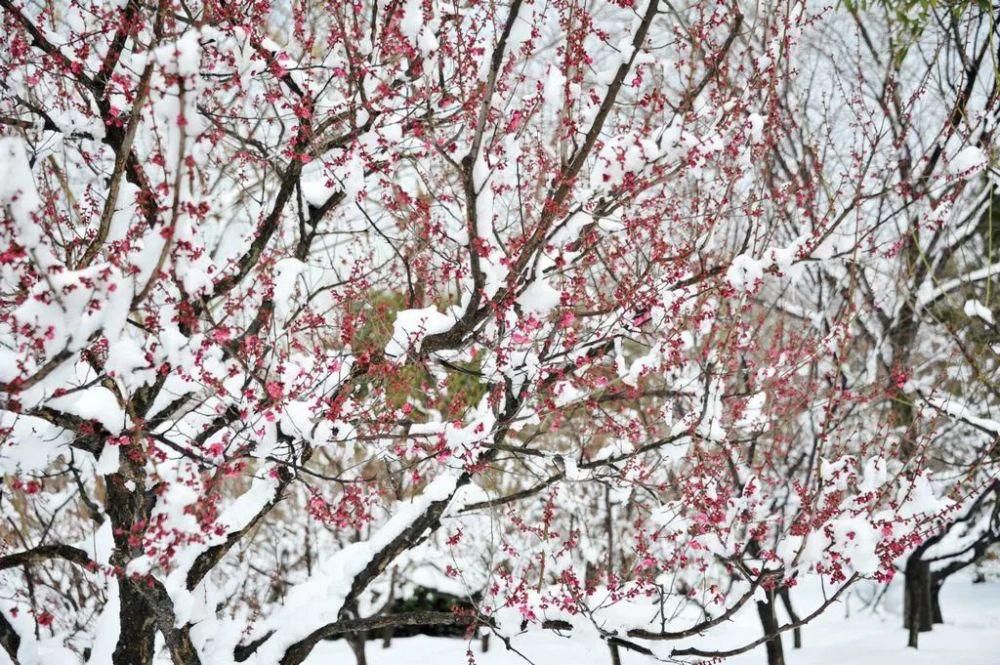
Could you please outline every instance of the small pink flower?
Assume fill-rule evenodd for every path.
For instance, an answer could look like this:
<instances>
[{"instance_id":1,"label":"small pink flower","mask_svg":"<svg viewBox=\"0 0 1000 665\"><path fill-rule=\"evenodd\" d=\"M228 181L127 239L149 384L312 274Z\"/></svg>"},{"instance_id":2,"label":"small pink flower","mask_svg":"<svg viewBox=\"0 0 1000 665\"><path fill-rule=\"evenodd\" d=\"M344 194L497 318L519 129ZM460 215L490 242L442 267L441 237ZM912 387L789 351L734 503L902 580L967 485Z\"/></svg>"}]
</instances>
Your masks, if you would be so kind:
<instances>
[{"instance_id":1,"label":"small pink flower","mask_svg":"<svg viewBox=\"0 0 1000 665\"><path fill-rule=\"evenodd\" d=\"M518 606L518 609L523 618L528 621L535 621L536 617L535 613L529 608L527 604L522 604Z\"/></svg>"}]
</instances>

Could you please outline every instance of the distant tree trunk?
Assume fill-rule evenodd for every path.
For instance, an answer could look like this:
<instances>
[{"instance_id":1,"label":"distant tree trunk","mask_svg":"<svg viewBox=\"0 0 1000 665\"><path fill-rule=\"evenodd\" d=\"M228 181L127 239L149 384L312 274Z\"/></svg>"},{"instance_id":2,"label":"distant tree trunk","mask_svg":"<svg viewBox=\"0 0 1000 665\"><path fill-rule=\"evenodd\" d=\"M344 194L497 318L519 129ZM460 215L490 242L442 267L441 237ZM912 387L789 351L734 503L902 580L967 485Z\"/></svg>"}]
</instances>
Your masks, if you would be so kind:
<instances>
[{"instance_id":1,"label":"distant tree trunk","mask_svg":"<svg viewBox=\"0 0 1000 665\"><path fill-rule=\"evenodd\" d=\"M399 567L395 566L392 569L388 587L388 596L383 611L391 611L395 598L396 579ZM390 647L394 633L392 626L388 626L383 630L382 637L382 648L387 649Z\"/></svg>"},{"instance_id":2,"label":"distant tree trunk","mask_svg":"<svg viewBox=\"0 0 1000 665\"><path fill-rule=\"evenodd\" d=\"M940 591L945 580L943 577L939 577L931 573L930 576L931 583L930 590L931 612L931 619L933 624L943 624L943 619L940 604Z\"/></svg>"},{"instance_id":3,"label":"distant tree trunk","mask_svg":"<svg viewBox=\"0 0 1000 665\"><path fill-rule=\"evenodd\" d=\"M786 587L782 587L779 594L786 611L793 623L797 623L801 620L794 609L791 601L789 589ZM801 638L801 628L796 626L793 630L793 647L797 649L801 648L802 643Z\"/></svg>"},{"instance_id":4,"label":"distant tree trunk","mask_svg":"<svg viewBox=\"0 0 1000 665\"><path fill-rule=\"evenodd\" d=\"M367 665L365 648L368 635L363 631L344 634L344 638L354 654L356 661L356 665ZM349 618L358 618L358 613L356 601L353 601L344 606L345 616Z\"/></svg>"},{"instance_id":5,"label":"distant tree trunk","mask_svg":"<svg viewBox=\"0 0 1000 665\"><path fill-rule=\"evenodd\" d=\"M607 560L606 565L609 577L614 569L614 530L613 509L611 499L610 485L605 488L605 523L607 542ZM621 665L621 659L618 645L609 642L608 645L611 657L611 661L612 665Z\"/></svg>"},{"instance_id":6,"label":"distant tree trunk","mask_svg":"<svg viewBox=\"0 0 1000 665\"><path fill-rule=\"evenodd\" d=\"M352 633L347 637L347 641L355 657L357 665L367 665L365 649L366 641L365 637L363 633Z\"/></svg>"},{"instance_id":7,"label":"distant tree trunk","mask_svg":"<svg viewBox=\"0 0 1000 665\"><path fill-rule=\"evenodd\" d=\"M933 611L934 601L932 592L931 579L929 564L921 559L922 550L909 555L904 573L905 577L904 592L904 627L909 630L908 647L918 648L919 632L926 632L931 630L933 625Z\"/></svg>"},{"instance_id":8,"label":"distant tree trunk","mask_svg":"<svg viewBox=\"0 0 1000 665\"><path fill-rule=\"evenodd\" d=\"M609 643L608 645L610 650L611 660L612 665L621 665L621 661L619 649L616 644Z\"/></svg>"},{"instance_id":9,"label":"distant tree trunk","mask_svg":"<svg viewBox=\"0 0 1000 665\"><path fill-rule=\"evenodd\" d=\"M766 600L756 602L757 610L765 635L774 635L766 643L767 665L785 665L781 636L777 633L779 626L775 609L775 594L774 590L767 590L766 595Z\"/></svg>"},{"instance_id":10,"label":"distant tree trunk","mask_svg":"<svg viewBox=\"0 0 1000 665\"><path fill-rule=\"evenodd\" d=\"M918 633L930 631L935 623L944 623L940 605L940 590L947 578L982 559L992 545L1000 541L1000 480L994 480L976 499L965 513L948 524L946 528L926 540L908 556L904 572L904 627L909 630L908 646L918 648ZM929 562L923 560L924 554L957 527L975 522L985 509L990 511L989 527L978 536L972 545L963 551L936 557L937 570L931 572Z\"/></svg>"}]
</instances>

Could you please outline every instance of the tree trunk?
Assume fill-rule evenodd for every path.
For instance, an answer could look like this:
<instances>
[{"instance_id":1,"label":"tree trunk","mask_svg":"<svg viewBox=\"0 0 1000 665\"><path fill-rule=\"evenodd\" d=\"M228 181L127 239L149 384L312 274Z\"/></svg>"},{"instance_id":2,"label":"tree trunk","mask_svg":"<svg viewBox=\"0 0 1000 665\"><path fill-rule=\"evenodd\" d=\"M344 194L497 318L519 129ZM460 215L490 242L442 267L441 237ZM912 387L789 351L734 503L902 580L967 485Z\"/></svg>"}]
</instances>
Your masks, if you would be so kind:
<instances>
[{"instance_id":1,"label":"tree trunk","mask_svg":"<svg viewBox=\"0 0 1000 665\"><path fill-rule=\"evenodd\" d=\"M917 648L919 640L918 636L919 632L926 632L931 630L933 625L933 597L931 589L931 577L928 563L921 560L919 554L909 556L904 573L905 577L904 592L904 627L909 630L908 647Z\"/></svg>"},{"instance_id":2,"label":"tree trunk","mask_svg":"<svg viewBox=\"0 0 1000 665\"><path fill-rule=\"evenodd\" d=\"M943 624L943 618L940 606L940 591L944 582L944 578L939 578L932 573L930 577L931 582L930 589L931 619L933 624Z\"/></svg>"},{"instance_id":3,"label":"tree trunk","mask_svg":"<svg viewBox=\"0 0 1000 665\"><path fill-rule=\"evenodd\" d=\"M347 636L347 641L355 657L357 665L367 665L365 648L366 640L363 633L353 633Z\"/></svg>"},{"instance_id":4,"label":"tree trunk","mask_svg":"<svg viewBox=\"0 0 1000 665\"><path fill-rule=\"evenodd\" d=\"M112 658L113 665L151 665L153 661L156 630L152 610L136 584L142 584L122 575L118 580L120 603L119 615L120 633Z\"/></svg>"},{"instance_id":5,"label":"tree trunk","mask_svg":"<svg viewBox=\"0 0 1000 665\"><path fill-rule=\"evenodd\" d=\"M605 486L605 501L606 505L605 524L607 540L607 575L610 576L614 569L614 526L613 511L610 486ZM618 645L608 642L612 665L621 665L621 659Z\"/></svg>"},{"instance_id":6,"label":"tree trunk","mask_svg":"<svg viewBox=\"0 0 1000 665\"><path fill-rule=\"evenodd\" d=\"M616 644L609 643L608 645L610 650L611 660L612 665L621 665L621 661L619 649Z\"/></svg>"},{"instance_id":7,"label":"tree trunk","mask_svg":"<svg viewBox=\"0 0 1000 665\"><path fill-rule=\"evenodd\" d=\"M119 472L105 476L107 514L111 522L114 546L110 559L111 565L121 571L115 581L119 592L119 615L120 633L112 655L112 665L152 665L154 656L156 629L154 611L143 592L143 580L130 578L125 572L130 562L140 555L141 550L133 540L134 536L141 535L156 502L156 494L145 489L145 472L142 460L136 460L123 453Z\"/></svg>"},{"instance_id":8,"label":"tree trunk","mask_svg":"<svg viewBox=\"0 0 1000 665\"><path fill-rule=\"evenodd\" d=\"M801 620L794 609L791 601L789 589L786 587L782 587L779 594L786 611L793 623L797 623ZM797 649L801 648L801 628L796 626L793 630L793 647Z\"/></svg>"},{"instance_id":9,"label":"tree trunk","mask_svg":"<svg viewBox=\"0 0 1000 665\"><path fill-rule=\"evenodd\" d=\"M774 635L766 643L767 665L785 665L781 636L777 632L779 626L774 605L775 594L774 590L769 590L765 601L756 601L757 610L765 635Z\"/></svg>"}]
</instances>

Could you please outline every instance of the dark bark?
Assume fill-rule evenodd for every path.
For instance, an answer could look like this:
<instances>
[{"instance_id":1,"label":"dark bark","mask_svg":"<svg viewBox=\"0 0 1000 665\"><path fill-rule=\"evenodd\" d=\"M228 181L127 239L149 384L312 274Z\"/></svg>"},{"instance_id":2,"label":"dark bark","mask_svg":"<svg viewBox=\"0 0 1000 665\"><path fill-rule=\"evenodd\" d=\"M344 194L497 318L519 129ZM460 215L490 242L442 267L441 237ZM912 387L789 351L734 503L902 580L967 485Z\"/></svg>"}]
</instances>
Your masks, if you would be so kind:
<instances>
[{"instance_id":1,"label":"dark bark","mask_svg":"<svg viewBox=\"0 0 1000 665\"><path fill-rule=\"evenodd\" d=\"M14 665L18 665L17 653L20 646L20 637L5 616L0 611L0 647L2 647Z\"/></svg>"},{"instance_id":2,"label":"dark bark","mask_svg":"<svg viewBox=\"0 0 1000 665\"><path fill-rule=\"evenodd\" d=\"M348 636L347 641L355 657L357 665L367 665L366 654L365 650L366 640L364 633L353 633Z\"/></svg>"},{"instance_id":3,"label":"dark bark","mask_svg":"<svg viewBox=\"0 0 1000 665\"><path fill-rule=\"evenodd\" d=\"M5 556L0 557L0 570L40 563L52 559L61 559L82 566L86 566L91 563L90 558L84 550L64 544L53 544L40 546Z\"/></svg>"},{"instance_id":4,"label":"dark bark","mask_svg":"<svg viewBox=\"0 0 1000 665\"><path fill-rule=\"evenodd\" d=\"M617 644L609 643L608 645L610 653L612 665L621 665L621 660L619 648Z\"/></svg>"},{"instance_id":5,"label":"dark bark","mask_svg":"<svg viewBox=\"0 0 1000 665\"><path fill-rule=\"evenodd\" d=\"M930 593L931 619L933 624L943 624L943 619L940 606L940 591L945 579L932 574L931 579Z\"/></svg>"},{"instance_id":6,"label":"dark bark","mask_svg":"<svg viewBox=\"0 0 1000 665\"><path fill-rule=\"evenodd\" d=\"M152 611L146 599L138 587L140 583L124 577L118 580L120 600L119 620L121 632L112 656L113 665L150 665L153 661L155 637L155 625Z\"/></svg>"},{"instance_id":7,"label":"dark bark","mask_svg":"<svg viewBox=\"0 0 1000 665\"><path fill-rule=\"evenodd\" d=\"M605 487L605 525L607 541L607 559L606 564L607 572L609 576L614 572L614 524L613 505L611 501L610 485ZM611 665L621 665L621 660L619 648L616 644L609 642L608 644L611 660Z\"/></svg>"},{"instance_id":8,"label":"dark bark","mask_svg":"<svg viewBox=\"0 0 1000 665\"><path fill-rule=\"evenodd\" d=\"M105 476L107 492L106 510L112 524L115 544L110 563L121 571L126 570L129 562L142 553L140 541L132 536L142 536L142 525L148 524L156 499L156 493L144 491L145 483L144 460L130 458L125 450L119 472ZM129 577L122 572L117 581L119 592L120 607L119 611L120 633L112 658L113 665L149 665L153 662L156 627L154 609L149 603L141 586L145 581Z\"/></svg>"},{"instance_id":9,"label":"dark bark","mask_svg":"<svg viewBox=\"0 0 1000 665\"><path fill-rule=\"evenodd\" d=\"M995 499L1000 493L1000 481L994 480L977 498L963 515L950 522L943 530L926 540L909 555L904 572L904 627L909 630L908 646L918 648L919 632L931 631L935 623L943 623L943 616L940 605L940 590L947 578L980 560L992 545L1000 541L1000 500ZM984 508L990 510L988 526L973 542L962 550L924 559L925 554L955 528L972 523L981 515ZM935 570L931 571L931 562L935 563ZM993 497L992 505L987 502Z\"/></svg>"},{"instance_id":10,"label":"dark bark","mask_svg":"<svg viewBox=\"0 0 1000 665\"><path fill-rule=\"evenodd\" d=\"M904 592L904 627L908 629L908 646L914 648L918 647L920 632L926 632L932 630L932 608L931 577L928 563L919 558L923 552L919 550L908 558L904 573L905 577Z\"/></svg>"},{"instance_id":11,"label":"dark bark","mask_svg":"<svg viewBox=\"0 0 1000 665\"><path fill-rule=\"evenodd\" d=\"M779 632L779 624L775 610L775 594L774 590L767 590L765 601L756 601L757 610L765 635L773 635L766 642L767 665L785 665L782 641Z\"/></svg>"},{"instance_id":12,"label":"dark bark","mask_svg":"<svg viewBox=\"0 0 1000 665\"><path fill-rule=\"evenodd\" d=\"M793 607L789 591L787 587L782 587L779 593L780 598L790 619L794 623L799 623L800 619ZM801 648L802 644L800 627L793 628L793 647L797 649Z\"/></svg>"}]
</instances>

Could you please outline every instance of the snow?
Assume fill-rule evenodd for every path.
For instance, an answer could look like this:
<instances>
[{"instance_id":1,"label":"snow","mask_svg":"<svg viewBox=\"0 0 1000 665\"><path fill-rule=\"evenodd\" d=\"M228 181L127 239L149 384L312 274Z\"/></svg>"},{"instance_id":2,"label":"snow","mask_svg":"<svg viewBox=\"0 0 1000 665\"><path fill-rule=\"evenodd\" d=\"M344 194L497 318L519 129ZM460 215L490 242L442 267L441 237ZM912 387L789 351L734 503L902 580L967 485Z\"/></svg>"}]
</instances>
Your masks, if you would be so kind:
<instances>
[{"instance_id":1,"label":"snow","mask_svg":"<svg viewBox=\"0 0 1000 665\"><path fill-rule=\"evenodd\" d=\"M593 217L589 214L585 212L576 212L568 218L564 224L550 237L549 242L554 245L561 246L575 242L579 237L581 230L594 221Z\"/></svg>"},{"instance_id":2,"label":"snow","mask_svg":"<svg viewBox=\"0 0 1000 665\"><path fill-rule=\"evenodd\" d=\"M168 71L172 71L183 77L188 77L197 75L201 58L200 32L196 30L188 30L174 43L159 47L156 51L154 56L159 64Z\"/></svg>"},{"instance_id":3,"label":"snow","mask_svg":"<svg viewBox=\"0 0 1000 665\"><path fill-rule=\"evenodd\" d=\"M935 288L925 283L918 294L918 306L923 307L933 302L939 298L961 287L981 281L989 280L1000 273L1000 265L992 264L975 270L957 278L945 281Z\"/></svg>"},{"instance_id":4,"label":"snow","mask_svg":"<svg viewBox=\"0 0 1000 665\"><path fill-rule=\"evenodd\" d=\"M832 526L835 547L848 558L854 570L863 575L872 575L880 569L880 560L875 551L877 538L870 524L865 519L857 518L850 518L835 521Z\"/></svg>"},{"instance_id":5,"label":"snow","mask_svg":"<svg viewBox=\"0 0 1000 665\"><path fill-rule=\"evenodd\" d=\"M355 576L361 573L375 555L401 534L435 502L449 499L456 491L461 474L455 471L441 473L416 497L408 501L399 503L388 520L367 540L354 543L332 554L319 564L319 570L304 582L289 589L285 603L266 621L266 626L276 631L255 654L249 663L258 664L277 662L289 646L327 623L335 621L348 594Z\"/></svg>"},{"instance_id":6,"label":"snow","mask_svg":"<svg viewBox=\"0 0 1000 665\"><path fill-rule=\"evenodd\" d=\"M859 491L863 493L874 492L888 480L888 469L885 458L876 457L866 460L861 482L858 486Z\"/></svg>"},{"instance_id":7,"label":"snow","mask_svg":"<svg viewBox=\"0 0 1000 665\"><path fill-rule=\"evenodd\" d=\"M274 665L290 644L340 616L355 578L432 507L452 506L418 544L385 564L426 568L411 578L465 591L540 571L525 606L500 609L498 623L533 662L608 663L610 655L588 612L572 617L573 641L541 629L519 634L521 611L560 614L541 600L545 582L602 560L594 500L608 490L608 511L621 516L622 536L607 546L665 582L707 583L704 568L743 549L749 528L763 526L778 556L759 565L795 569L797 609L805 615L818 604L816 568L842 562L847 573L884 571L880 540L908 534L909 523L931 524L961 489L890 456L899 433L867 403L884 397L878 307L891 316L902 303L952 296L978 332L996 321L996 303L967 285L996 278L988 252L958 252L930 273L918 294L906 293L888 248L909 229L893 223L866 228L879 179L842 174L842 135L813 119L814 101L772 105L768 90L747 89L739 63L775 68L783 90L794 19L777 10L774 35L748 35L732 50L734 85L713 85L675 120L659 100L675 98L690 59L660 38L687 20L661 12L646 44L632 43L642 3L597 3L580 19L582 53L564 49L567 15L530 1L515 19L496 92L482 100L474 69L488 67L505 18L492 3L470 3L468 12L436 0L376 1L370 20L386 20L349 45L304 49L297 30L265 40L253 25L181 27L147 50L145 32L126 43L106 102L127 111L129 81L156 64L134 142L164 223L147 229L138 207L146 194L126 181L117 197L102 196L114 154L92 138L59 136L30 119L0 143L0 216L14 250L0 267L8 300L0 320L0 381L11 382L57 357L28 387L14 386L0 415L0 471L44 481L24 487L26 511L6 511L26 542L70 542L109 563L112 526L87 519L77 492L107 501L98 475L114 473L135 451L112 440L93 456L69 444L90 444L89 427L70 432L31 415L39 405L123 433L164 438L127 490L158 496L146 527L157 540L126 571L154 574L169 594L178 626L188 623L202 663L230 664L234 645L274 631L249 663ZM807 629L807 649L789 653L789 665L994 662L1000 588L986 585L954 598L945 596L947 624L924 638L924 651L906 652L898 615L844 617L845 601ZM37 630L25 612L17 619L23 663L79 663L90 646L89 664L110 664L122 617L114 574L91 570L83 588L59 566L44 568L55 593L64 583L85 589L74 617L63 604L52 630ZM469 368L459 386L448 379L459 367L431 361L401 372L376 358L350 373L351 357L367 339L354 316L368 293L404 299L403 266L418 302L391 312L386 357L412 363L428 336L452 330L464 311L480 322L446 356ZM959 220L983 189L996 151L973 125L951 132L940 172L927 177L930 204L898 220ZM767 136L784 146L784 112L801 116L801 136L830 139L828 160L804 154L810 182L760 183ZM932 327L915 341L912 386L957 393L974 368ZM104 123L87 104L58 104L50 71L18 61L11 72L11 101L29 74L56 127L103 137ZM368 647L375 665L466 661L466 641L419 638ZM554 514L552 542L535 542L535 497L470 516L458 507L517 492L556 473L561 459L563 480L551 486ZM314 487L328 496L359 486L369 512L347 527L308 522L301 511ZM75 5L50 21L57 47L87 72L99 71L101 49L75 51L64 26L93 35L99 20ZM947 399L919 413L952 433L945 414L997 434L996 404L968 390L969 407ZM761 634L751 604L730 623L686 643L709 648L735 646ZM343 144L320 155L300 143L288 89L289 76L317 101L309 145ZM322 220L309 254L293 259L302 214L342 193L347 201ZM246 528L246 536L194 590L186 582L195 557ZM579 144L602 104L601 87L626 62L643 63L627 77L611 110L591 129L596 155ZM594 611L613 626L649 625L648 600L630 597ZM103 199L115 210L100 254L79 262ZM631 557L647 508L676 540L651 538L649 559ZM283 208L274 208L275 177L302 160L301 186ZM719 44L732 9L720 6L690 32ZM257 237L246 281L206 299ZM354 662L343 641L322 642L310 662ZM449 159L472 159L473 196L458 192ZM0 587L0 612L20 595L21 572L13 569ZM460 561L440 543L474 520ZM385 574L357 596L367 614L389 583ZM487 109L485 131L470 144L466 110ZM718 263L740 252L724 274L734 291L757 294L754 300L716 288ZM480 664L522 662L496 640ZM899 163L896 148L872 151L875 174ZM785 537L800 512L819 515L801 535ZM794 471L773 466L793 462L803 441L815 451ZM709 463L717 451L732 452L732 476ZM178 552L168 566L152 552L176 538ZM484 395L474 411L466 384L478 377ZM576 154L585 166L570 179L558 174ZM826 416L840 395L861 408ZM71 457L82 474L78 488L63 471ZM816 450L817 422L836 426ZM690 557L674 570L660 549ZM256 235L264 218L279 221L273 235ZM859 276L889 276L862 293ZM968 237L973 219L940 238ZM159 393L150 407L141 388L156 381ZM761 648L728 662L760 663ZM755 459L741 453L750 438L760 438ZM453 45L473 59L455 70ZM830 227L840 205L858 210ZM579 547L557 542L578 527ZM273 295L274 319L256 316ZM198 446L199 462L185 459L185 446ZM950 464L948 448L925 457ZM857 489L880 497L870 506L853 491ZM831 458L813 475L813 454ZM656 643L661 660L678 643ZM576 248L585 233L601 246ZM701 503L720 506L719 524ZM652 662L627 651L624 662ZM900 194L890 187L885 212Z\"/></svg>"},{"instance_id":8,"label":"snow","mask_svg":"<svg viewBox=\"0 0 1000 665\"><path fill-rule=\"evenodd\" d=\"M949 499L937 497L930 481L925 475L922 474L913 479L909 487L901 487L900 492L900 505L898 513L901 517L906 518L922 515L932 516L950 507L952 503Z\"/></svg>"},{"instance_id":9,"label":"snow","mask_svg":"<svg viewBox=\"0 0 1000 665\"><path fill-rule=\"evenodd\" d=\"M559 304L561 296L561 292L550 285L547 280L539 278L532 282L516 300L525 312L533 312L542 315L547 314Z\"/></svg>"},{"instance_id":10,"label":"snow","mask_svg":"<svg viewBox=\"0 0 1000 665\"><path fill-rule=\"evenodd\" d=\"M73 440L73 433L57 427L39 418L20 416L4 409L0 414L0 428L7 432L5 443L14 445L0 445L0 473L4 474L27 473L41 471L55 459L69 450L68 444Z\"/></svg>"},{"instance_id":11,"label":"snow","mask_svg":"<svg viewBox=\"0 0 1000 665\"><path fill-rule=\"evenodd\" d=\"M120 623L118 619L120 608L120 598L117 584L109 584L107 588L107 601L96 621L94 632L95 637L92 647L91 655L87 661L87 665L110 665L117 641L120 635Z\"/></svg>"},{"instance_id":12,"label":"snow","mask_svg":"<svg viewBox=\"0 0 1000 665\"><path fill-rule=\"evenodd\" d=\"M139 340L124 334L114 343L109 345L108 357L105 363L105 369L109 375L125 383L129 389L136 389L151 382L155 377L155 370L150 367L144 351Z\"/></svg>"},{"instance_id":13,"label":"snow","mask_svg":"<svg viewBox=\"0 0 1000 665\"><path fill-rule=\"evenodd\" d=\"M748 117L746 124L750 135L751 140L755 143L761 143L763 140L763 131L766 121L765 117L756 113L751 113Z\"/></svg>"},{"instance_id":14,"label":"snow","mask_svg":"<svg viewBox=\"0 0 1000 665\"><path fill-rule=\"evenodd\" d=\"M8 205L17 226L18 240L24 246L30 248L37 246L41 240L41 232L39 227L31 222L30 214L39 204L39 198L32 179L23 141L19 138L3 136L0 140L0 202Z\"/></svg>"},{"instance_id":15,"label":"snow","mask_svg":"<svg viewBox=\"0 0 1000 665\"><path fill-rule=\"evenodd\" d=\"M406 355L410 348L419 349L423 339L427 336L447 331L456 321L456 316L442 313L433 306L421 309L403 310L397 313L393 327L393 334L385 349L386 356L390 358L400 360Z\"/></svg>"},{"instance_id":16,"label":"snow","mask_svg":"<svg viewBox=\"0 0 1000 665\"><path fill-rule=\"evenodd\" d=\"M120 467L120 449L118 446L104 445L100 455L97 459L95 466L95 473L102 475L106 475L117 472Z\"/></svg>"},{"instance_id":17,"label":"snow","mask_svg":"<svg viewBox=\"0 0 1000 665\"><path fill-rule=\"evenodd\" d=\"M977 317L992 325L994 322L993 316L991 310L977 300L972 299L967 301L964 306L964 312L968 317L973 318Z\"/></svg>"},{"instance_id":18,"label":"snow","mask_svg":"<svg viewBox=\"0 0 1000 665\"><path fill-rule=\"evenodd\" d=\"M934 627L933 632L921 633L919 650L905 647L907 637L899 614L902 594L901 583L895 582L888 591L882 612L875 613L863 607L859 597L842 597L828 611L802 629L803 648L793 650L791 630L782 635L786 665L994 665L1000 652L1000 582L972 584L967 576L950 579L940 592L945 623ZM419 636L410 638L395 638L386 650L378 640L365 643L368 662L377 665L417 665L467 662L466 649L470 649L477 665L512 665L527 662L493 636L485 654L479 640ZM572 637L541 630L512 636L511 645L533 663L573 663L581 665L606 665L611 661L608 649L592 629L588 631L574 629ZM760 637L761 629L752 607L694 640L681 642L646 643L662 654L677 646L693 646L704 649L730 648ZM306 665L355 662L348 646L343 640L321 642L306 661ZM791 591L797 612L802 616L823 599L820 590L801 585ZM760 665L766 661L764 644L754 650L721 661L727 665ZM655 658L620 649L623 665L652 664ZM779 620L788 621L779 605Z\"/></svg>"},{"instance_id":19,"label":"snow","mask_svg":"<svg viewBox=\"0 0 1000 665\"><path fill-rule=\"evenodd\" d=\"M952 175L963 177L967 177L974 174L988 165L988 158L984 151L978 147L974 146L968 146L956 154L951 160L948 167L949 171Z\"/></svg>"},{"instance_id":20,"label":"snow","mask_svg":"<svg viewBox=\"0 0 1000 665\"><path fill-rule=\"evenodd\" d=\"M563 103L564 90L566 79L561 70L555 66L551 66L544 83L543 92L543 100L546 109L550 111L556 111L560 109Z\"/></svg>"},{"instance_id":21,"label":"snow","mask_svg":"<svg viewBox=\"0 0 1000 665\"><path fill-rule=\"evenodd\" d=\"M726 274L726 279L736 291L752 292L762 283L767 271L776 270L782 274L788 274L793 280L797 275L798 267L796 263L803 244L802 239L798 239L784 247L777 247L768 249L758 258L750 254L741 254L734 257Z\"/></svg>"},{"instance_id":22,"label":"snow","mask_svg":"<svg viewBox=\"0 0 1000 665\"><path fill-rule=\"evenodd\" d=\"M286 258L279 261L275 267L275 275L273 297L276 315L284 322L294 310L295 304L293 299L298 278L306 267L304 263L294 258Z\"/></svg>"},{"instance_id":23,"label":"snow","mask_svg":"<svg viewBox=\"0 0 1000 665\"><path fill-rule=\"evenodd\" d=\"M400 22L400 31L424 57L430 56L439 46L436 34L439 28L440 20L434 11L434 3L431 3L432 13L430 19L425 22L423 8L424 0L407 0L403 7L402 16Z\"/></svg>"},{"instance_id":24,"label":"snow","mask_svg":"<svg viewBox=\"0 0 1000 665\"><path fill-rule=\"evenodd\" d=\"M763 411L766 400L766 393L761 392L753 395L746 402L742 416L735 424L736 426L747 430L760 432L766 429L767 425L767 419Z\"/></svg>"},{"instance_id":25,"label":"snow","mask_svg":"<svg viewBox=\"0 0 1000 665\"><path fill-rule=\"evenodd\" d=\"M23 640L18 651L18 660L21 665L77 665L79 660L75 653L61 644L61 638L44 638L38 641L28 640Z\"/></svg>"},{"instance_id":26,"label":"snow","mask_svg":"<svg viewBox=\"0 0 1000 665\"><path fill-rule=\"evenodd\" d=\"M131 290L125 287L125 280L117 269L105 264L100 264L76 271L53 268L48 279L37 284L30 290L30 296L14 312L15 319L21 324L37 331L44 339L44 348L49 358L64 350L81 350L96 332L101 331L110 339L117 339L125 323L131 302Z\"/></svg>"},{"instance_id":27,"label":"snow","mask_svg":"<svg viewBox=\"0 0 1000 665\"><path fill-rule=\"evenodd\" d=\"M726 277L731 286L736 289L741 290L751 290L763 277L764 271L767 267L767 263L748 255L740 255L735 257L727 271Z\"/></svg>"},{"instance_id":28,"label":"snow","mask_svg":"<svg viewBox=\"0 0 1000 665\"><path fill-rule=\"evenodd\" d=\"M956 399L948 399L935 398L928 400L932 407L940 410L957 419L961 420L981 429L1000 435L1000 421L976 415L970 406L962 403Z\"/></svg>"},{"instance_id":29,"label":"snow","mask_svg":"<svg viewBox=\"0 0 1000 665\"><path fill-rule=\"evenodd\" d=\"M84 420L94 420L98 422L109 432L113 435L119 435L128 424L128 419L113 393L103 386L93 386L80 391L71 392L66 395L49 400L48 405L55 409L78 417Z\"/></svg>"},{"instance_id":30,"label":"snow","mask_svg":"<svg viewBox=\"0 0 1000 665\"><path fill-rule=\"evenodd\" d=\"M473 179L476 192L476 235L488 245L489 251L479 259L480 268L485 277L483 291L486 297L491 298L505 285L509 270L502 260L503 255L494 224L494 218L497 213L497 200L490 180L493 173L484 156L481 148L473 167Z\"/></svg>"},{"instance_id":31,"label":"snow","mask_svg":"<svg viewBox=\"0 0 1000 665\"><path fill-rule=\"evenodd\" d=\"M424 26L423 11L423 0L406 0L403 8L402 15L399 26L403 35L416 45L418 37Z\"/></svg>"}]
</instances>

